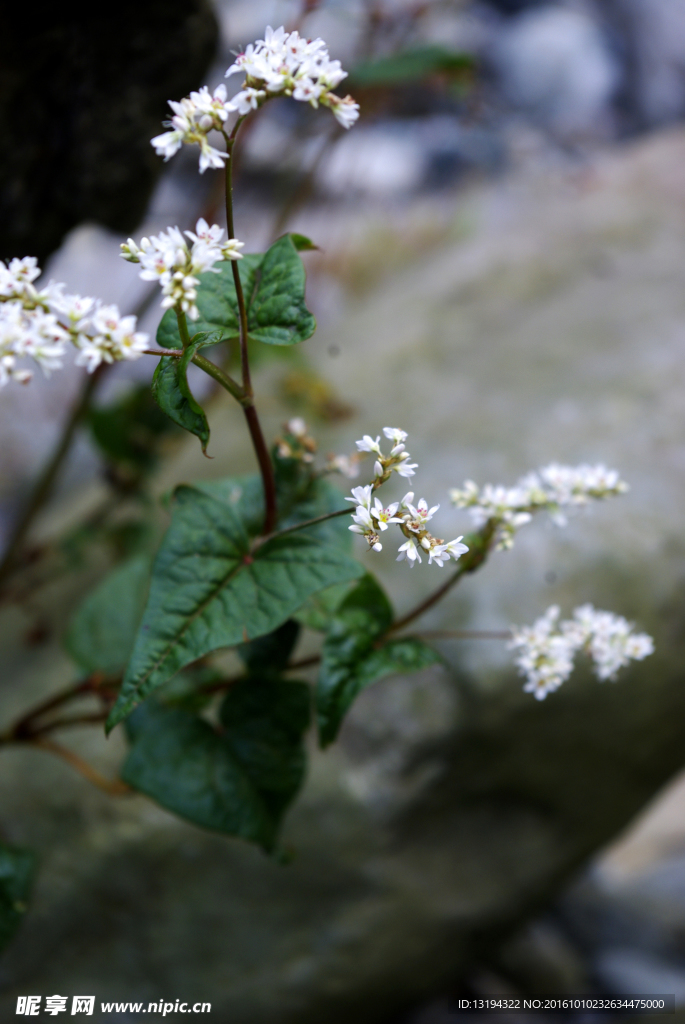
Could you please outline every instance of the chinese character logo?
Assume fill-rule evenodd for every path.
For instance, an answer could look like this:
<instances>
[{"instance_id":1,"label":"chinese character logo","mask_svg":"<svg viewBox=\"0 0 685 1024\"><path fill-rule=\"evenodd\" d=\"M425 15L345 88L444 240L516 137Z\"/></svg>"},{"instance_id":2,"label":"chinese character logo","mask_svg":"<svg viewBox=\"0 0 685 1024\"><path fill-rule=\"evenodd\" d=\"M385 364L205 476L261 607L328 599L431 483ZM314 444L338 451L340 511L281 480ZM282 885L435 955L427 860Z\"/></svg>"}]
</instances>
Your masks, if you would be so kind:
<instances>
[{"instance_id":1,"label":"chinese character logo","mask_svg":"<svg viewBox=\"0 0 685 1024\"><path fill-rule=\"evenodd\" d=\"M89 1015L93 1014L95 1000L95 996L73 996L71 1014L82 1013Z\"/></svg>"},{"instance_id":2,"label":"chinese character logo","mask_svg":"<svg viewBox=\"0 0 685 1024\"><path fill-rule=\"evenodd\" d=\"M59 995L55 995L46 997L45 1006L45 1013L55 1016L59 1013L66 1012L68 996L63 997Z\"/></svg>"},{"instance_id":3,"label":"chinese character logo","mask_svg":"<svg viewBox=\"0 0 685 1024\"><path fill-rule=\"evenodd\" d=\"M36 996L18 996L17 1003L16 1014L21 1015L38 1015L42 997L38 995Z\"/></svg>"}]
</instances>

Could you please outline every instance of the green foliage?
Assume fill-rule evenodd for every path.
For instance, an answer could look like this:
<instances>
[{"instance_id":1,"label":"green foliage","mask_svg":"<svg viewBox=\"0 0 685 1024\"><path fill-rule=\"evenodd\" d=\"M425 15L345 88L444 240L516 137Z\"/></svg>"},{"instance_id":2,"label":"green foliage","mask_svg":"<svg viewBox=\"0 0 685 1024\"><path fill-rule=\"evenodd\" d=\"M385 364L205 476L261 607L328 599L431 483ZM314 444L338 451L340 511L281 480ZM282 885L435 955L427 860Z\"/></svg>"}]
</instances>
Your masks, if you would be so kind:
<instances>
[{"instance_id":1,"label":"green foliage","mask_svg":"<svg viewBox=\"0 0 685 1024\"><path fill-rule=\"evenodd\" d=\"M283 813L300 788L307 767L303 739L310 717L309 690L305 683L249 677L233 685L221 706L221 733L204 720L186 710L164 707L151 700L136 711L127 724L132 747L121 773L124 781L171 811L200 826L255 842L268 851L274 849Z\"/></svg>"},{"instance_id":2,"label":"green foliage","mask_svg":"<svg viewBox=\"0 0 685 1024\"><path fill-rule=\"evenodd\" d=\"M345 595L349 592L351 585L349 581L325 589L312 595L305 604L295 614L294 618L303 626L311 630L326 633L330 627L333 617Z\"/></svg>"},{"instance_id":3,"label":"green foliage","mask_svg":"<svg viewBox=\"0 0 685 1024\"><path fill-rule=\"evenodd\" d=\"M297 247L305 248L300 235L295 243L290 235L283 235L263 254L246 254L237 264L246 301L249 339L272 345L292 345L310 338L316 329L316 321L305 305L305 272ZM201 316L195 323L196 330L218 332L221 341L237 339L239 335L238 307L231 263L223 262L216 265L217 274L211 271L201 275L196 303ZM164 347L181 347L175 313L170 309L164 315L157 331L157 342Z\"/></svg>"},{"instance_id":4,"label":"green foliage","mask_svg":"<svg viewBox=\"0 0 685 1024\"><path fill-rule=\"evenodd\" d=\"M150 558L137 555L114 570L85 599L72 618L65 640L68 651L80 668L87 673L99 672L112 677L123 673L131 653L144 608L150 576Z\"/></svg>"},{"instance_id":5,"label":"green foliage","mask_svg":"<svg viewBox=\"0 0 685 1024\"><path fill-rule=\"evenodd\" d=\"M290 238L297 251L318 251L319 247L310 239L306 236L298 233L290 233Z\"/></svg>"},{"instance_id":6,"label":"green foliage","mask_svg":"<svg viewBox=\"0 0 685 1024\"><path fill-rule=\"evenodd\" d=\"M280 674L287 666L300 634L300 624L293 619L289 619L273 632L260 637L248 644L242 644L237 648L237 652L245 664L249 674L254 675L271 676Z\"/></svg>"},{"instance_id":7,"label":"green foliage","mask_svg":"<svg viewBox=\"0 0 685 1024\"><path fill-rule=\"evenodd\" d=\"M210 434L207 418L202 408L191 393L187 378L188 368L194 356L201 348L216 344L220 339L220 331L201 331L194 335L181 358L169 357L162 357L154 373L152 384L152 393L156 402L166 415L178 425L198 437L204 454L206 450ZM165 347L181 348L180 338L170 338L170 344Z\"/></svg>"},{"instance_id":8,"label":"green foliage","mask_svg":"<svg viewBox=\"0 0 685 1024\"><path fill-rule=\"evenodd\" d=\"M27 903L32 886L36 865L35 855L30 851L0 843L0 950L4 949L15 933L27 909Z\"/></svg>"},{"instance_id":9,"label":"green foliage","mask_svg":"<svg viewBox=\"0 0 685 1024\"><path fill-rule=\"evenodd\" d=\"M377 679L395 672L414 672L439 660L437 653L421 641L408 639L381 641L393 621L392 607L386 596L372 576L366 574L341 603L334 615L323 645L321 668L316 693L317 718L321 745L326 746L336 738L345 714L358 694Z\"/></svg>"},{"instance_id":10,"label":"green foliage","mask_svg":"<svg viewBox=\"0 0 685 1024\"><path fill-rule=\"evenodd\" d=\"M388 56L363 62L355 66L350 75L350 85L361 87L395 86L424 79L437 73L458 74L472 70L474 66L474 59L469 53L450 50L437 44L407 50Z\"/></svg>"},{"instance_id":11,"label":"green foliage","mask_svg":"<svg viewBox=\"0 0 685 1024\"><path fill-rule=\"evenodd\" d=\"M199 487L181 486L176 492L172 521L154 564L148 603L120 694L106 726L110 729L128 715L136 705L185 666L218 648L234 646L272 632L301 607L311 594L333 584L356 578L363 571L342 546L339 529L332 528L335 521L270 540L255 548L251 545L261 523L261 494L254 480L228 480ZM303 500L291 506L286 522L303 520L331 511L332 502L340 509L341 499L324 480L310 481Z\"/></svg>"},{"instance_id":12,"label":"green foliage","mask_svg":"<svg viewBox=\"0 0 685 1024\"><path fill-rule=\"evenodd\" d=\"M91 409L88 414L88 423L97 446L108 461L116 464L122 463L141 471L150 470L156 462L159 439L173 428L152 399L149 388L142 385L131 390L121 399L111 404Z\"/></svg>"}]
</instances>

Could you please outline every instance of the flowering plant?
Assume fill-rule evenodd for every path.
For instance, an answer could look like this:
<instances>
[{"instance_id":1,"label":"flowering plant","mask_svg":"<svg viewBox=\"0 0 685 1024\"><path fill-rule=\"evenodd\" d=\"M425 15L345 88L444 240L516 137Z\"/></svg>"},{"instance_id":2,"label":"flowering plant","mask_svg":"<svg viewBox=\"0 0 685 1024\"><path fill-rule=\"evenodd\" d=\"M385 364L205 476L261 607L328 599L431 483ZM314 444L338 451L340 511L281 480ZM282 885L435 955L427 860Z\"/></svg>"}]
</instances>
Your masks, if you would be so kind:
<instances>
[{"instance_id":1,"label":"flowering plant","mask_svg":"<svg viewBox=\"0 0 685 1024\"><path fill-rule=\"evenodd\" d=\"M0 266L0 385L30 380L29 358L48 373L59 368L70 341L77 351L76 361L92 374L108 362L157 356L152 391L158 406L174 423L198 437L204 450L209 440L208 418L187 383L190 363L211 376L242 408L260 473L176 488L170 525L153 562L139 553L120 564L86 600L71 624L66 644L82 675L73 687L26 713L0 737L2 744L30 742L60 753L98 785L114 792L138 791L196 824L278 850L279 827L305 776L304 739L314 707L321 746L331 744L358 693L385 675L419 670L439 660L439 654L411 626L466 576L478 570L494 550L512 548L517 531L543 510L561 525L567 509L618 496L627 489L617 473L602 466L546 466L509 488L468 482L451 492L452 503L472 514L474 532L447 541L432 532L440 507L411 491L385 504L377 493L396 477L412 482L418 468L407 449L407 432L386 425L377 436L363 435L353 455L336 455L317 467L315 442L302 419L291 420L270 450L262 433L250 371L250 347L258 344L290 346L312 337L316 324L305 303L305 271L300 253L313 245L300 235L283 234L265 253L244 253L234 230L231 170L238 131L246 118L276 95L329 109L345 129L359 117L356 101L333 92L346 75L322 42L271 28L226 71L246 76L232 99L223 84L172 103L170 128L151 143L167 161L185 144L199 146L199 169L221 168L226 176L226 231L200 218L193 231L170 227L156 236L122 244L122 257L161 287L163 313L154 346L136 327L136 319L96 300L67 294L62 284L34 285L41 271L30 256ZM553 606L533 625L506 632L528 690L541 700L569 677L576 652L588 652L601 680L614 678L622 666L651 654L653 643L621 617L583 605L564 623ZM45 735L84 719L53 716L84 696L98 705L89 720L104 722L107 733L124 722L130 747L118 781L110 782ZM399 618L370 568L394 535L398 559L413 568L424 561L442 571L441 583L416 607ZM240 351L240 379L201 352L207 347L235 343ZM293 657L302 625L324 634L319 655L302 659ZM327 478L334 472L357 478L364 458L373 465L345 500ZM212 656L225 648L235 649L244 669L228 679ZM319 664L315 694L292 673ZM361 562L351 555L353 534L368 544ZM224 137L223 151L208 142L212 131Z\"/></svg>"}]
</instances>

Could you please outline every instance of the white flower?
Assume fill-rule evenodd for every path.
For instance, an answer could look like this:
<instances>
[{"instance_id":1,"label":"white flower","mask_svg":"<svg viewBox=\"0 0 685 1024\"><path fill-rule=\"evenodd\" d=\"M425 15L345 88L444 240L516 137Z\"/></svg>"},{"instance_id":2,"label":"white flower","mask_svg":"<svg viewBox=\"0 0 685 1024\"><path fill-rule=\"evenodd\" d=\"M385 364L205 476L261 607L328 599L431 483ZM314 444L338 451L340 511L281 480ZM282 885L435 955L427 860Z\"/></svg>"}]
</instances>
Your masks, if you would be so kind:
<instances>
[{"instance_id":1,"label":"white flower","mask_svg":"<svg viewBox=\"0 0 685 1024\"><path fill-rule=\"evenodd\" d=\"M407 461L403 461L393 467L393 468L398 474L404 478L409 478L415 474L415 470L418 468L418 464L411 464Z\"/></svg>"},{"instance_id":2,"label":"white flower","mask_svg":"<svg viewBox=\"0 0 685 1024\"><path fill-rule=\"evenodd\" d=\"M228 156L210 145L207 138L208 132L216 129L221 130L228 117L236 108L232 103L227 101L226 87L221 83L211 95L206 85L180 101L168 101L174 116L165 124L170 130L152 139L151 143L158 154L168 160L185 144L198 144L200 148L199 168L202 174L208 167L223 168Z\"/></svg>"},{"instance_id":3,"label":"white flower","mask_svg":"<svg viewBox=\"0 0 685 1024\"><path fill-rule=\"evenodd\" d=\"M560 608L552 605L531 627L512 628L512 639L508 646L512 649L518 649L519 653L515 659L520 674L525 675L527 680L523 692L532 692L538 700L542 700L550 693L557 689L571 674L573 667L573 658L577 648L573 639L556 631Z\"/></svg>"},{"instance_id":4,"label":"white flower","mask_svg":"<svg viewBox=\"0 0 685 1024\"><path fill-rule=\"evenodd\" d=\"M380 435L376 437L375 441L368 435L364 435L362 439L356 441L357 449L361 451L376 453L380 455L381 453L379 445L380 439Z\"/></svg>"},{"instance_id":5,"label":"white flower","mask_svg":"<svg viewBox=\"0 0 685 1024\"><path fill-rule=\"evenodd\" d=\"M642 660L654 651L653 639L646 634L632 634L633 625L623 617L610 612L596 610L589 604L575 609L573 621L565 624L567 634L575 639L579 646L585 647L595 663L595 672L600 680L614 680L619 669L628 664L630 660Z\"/></svg>"},{"instance_id":6,"label":"white flower","mask_svg":"<svg viewBox=\"0 0 685 1024\"><path fill-rule=\"evenodd\" d=\"M30 358L41 367L46 376L54 370L61 368L67 341L71 340L78 350L77 364L92 370L103 361L138 358L147 347L147 335L136 332L136 320L134 316L121 317L116 307L104 306L92 298L66 294L64 284L52 281L39 292L32 283L40 273L35 258L13 259L8 265L0 264L0 387L12 380L25 383L32 377L31 371L16 364L19 359Z\"/></svg>"},{"instance_id":7,"label":"white flower","mask_svg":"<svg viewBox=\"0 0 685 1024\"><path fill-rule=\"evenodd\" d=\"M92 337L79 335L77 343L80 350L76 361L76 365L86 365L88 372L92 372L103 362L111 363L117 360L135 360L143 354L148 344L148 335L135 331L136 323L136 316L121 316L116 305L98 307L92 318L92 328L95 333Z\"/></svg>"},{"instance_id":8,"label":"white flower","mask_svg":"<svg viewBox=\"0 0 685 1024\"><path fill-rule=\"evenodd\" d=\"M266 30L264 39L251 44L240 54L226 72L226 77L239 73L246 75L242 90L231 101L240 114L244 115L264 101L267 95L283 94L316 107L320 103L329 108L342 126L348 129L359 117L359 105L350 97L341 98L332 92L347 75L338 61L330 59L325 43L321 39L307 40L301 37L297 31L287 33L283 27L274 30L269 26Z\"/></svg>"},{"instance_id":9,"label":"white flower","mask_svg":"<svg viewBox=\"0 0 685 1024\"><path fill-rule=\"evenodd\" d=\"M513 538L516 531L531 520L534 513L545 509L559 526L565 524L564 507L585 505L590 499L599 500L624 493L628 486L621 480L617 471L608 469L602 465L570 467L553 463L520 479L513 489L487 484L481 489L472 481L466 481L462 489L454 489L449 493L453 502L458 507L468 508L476 526L483 526L486 522L494 521L497 527L498 548L513 547Z\"/></svg>"},{"instance_id":10,"label":"white flower","mask_svg":"<svg viewBox=\"0 0 685 1024\"><path fill-rule=\"evenodd\" d=\"M359 117L359 104L349 95L343 98L339 97L329 92L322 100L322 104L327 105L338 122L343 128L348 129L353 126Z\"/></svg>"},{"instance_id":11,"label":"white flower","mask_svg":"<svg viewBox=\"0 0 685 1024\"><path fill-rule=\"evenodd\" d=\"M399 502L393 503L385 509L377 496L374 500L374 508L370 510L371 514L376 520L379 528L383 531L388 529L389 524L403 522L402 518L395 516L399 506Z\"/></svg>"},{"instance_id":12,"label":"white flower","mask_svg":"<svg viewBox=\"0 0 685 1024\"><path fill-rule=\"evenodd\" d=\"M214 264L223 260L236 260L243 257L237 250L245 244L234 238L222 243L224 231L217 225L209 226L203 217L197 221L195 232L188 231L184 233L192 243L190 247L184 235L177 227L171 227L157 236L142 239L139 247L132 239L122 245L122 257L130 262L138 262L141 266L140 277L146 280L158 280L162 288L162 308L178 308L194 320L200 316L195 302L199 283L198 275L209 271L219 273Z\"/></svg>"},{"instance_id":13,"label":"white flower","mask_svg":"<svg viewBox=\"0 0 685 1024\"><path fill-rule=\"evenodd\" d=\"M413 567L416 561L422 562L417 545L414 539L410 537L398 548L399 554L396 560L397 561L407 560L410 567Z\"/></svg>"},{"instance_id":14,"label":"white flower","mask_svg":"<svg viewBox=\"0 0 685 1024\"><path fill-rule=\"evenodd\" d=\"M654 643L649 635L632 633L632 625L625 619L610 612L595 610L592 605L585 605L575 609L573 619L558 623L559 607L554 605L530 627L513 628L510 647L520 650L516 663L521 673L527 677L525 692L533 692L538 699L542 699L565 681L572 671L574 654L580 650L586 651L595 663L595 672L600 680L615 679L618 670L633 660L642 660L654 651Z\"/></svg>"},{"instance_id":15,"label":"white flower","mask_svg":"<svg viewBox=\"0 0 685 1024\"><path fill-rule=\"evenodd\" d=\"M372 518L368 508L361 505L356 508L356 513L352 517L355 523L348 528L352 532L362 535L366 538L369 544L369 548L378 552L382 551L382 546L379 539L376 526Z\"/></svg>"},{"instance_id":16,"label":"white flower","mask_svg":"<svg viewBox=\"0 0 685 1024\"><path fill-rule=\"evenodd\" d=\"M426 523L432 519L434 514L439 510L439 505L434 506L429 509L426 500L422 498L416 506L409 504L406 505L411 515L411 519L408 523L409 528L416 530L423 529Z\"/></svg>"},{"instance_id":17,"label":"white flower","mask_svg":"<svg viewBox=\"0 0 685 1024\"><path fill-rule=\"evenodd\" d=\"M365 486L357 486L351 490L352 497L346 497L345 500L353 502L358 505L362 506L368 510L370 509L373 490L372 485L367 485Z\"/></svg>"}]
</instances>

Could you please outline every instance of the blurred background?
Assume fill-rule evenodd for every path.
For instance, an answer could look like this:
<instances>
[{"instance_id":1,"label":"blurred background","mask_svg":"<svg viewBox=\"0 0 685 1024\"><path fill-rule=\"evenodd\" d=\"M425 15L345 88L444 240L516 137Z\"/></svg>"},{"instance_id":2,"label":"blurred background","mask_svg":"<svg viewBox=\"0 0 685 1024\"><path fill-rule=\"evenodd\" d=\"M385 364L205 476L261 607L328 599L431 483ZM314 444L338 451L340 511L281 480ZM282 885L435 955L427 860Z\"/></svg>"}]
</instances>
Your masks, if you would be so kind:
<instances>
[{"instance_id":1,"label":"blurred background","mask_svg":"<svg viewBox=\"0 0 685 1024\"><path fill-rule=\"evenodd\" d=\"M217 1021L448 1024L448 1001L464 995L555 993L673 993L685 1014L685 540L685 0L140 0L77 16L54 8L38 25L17 11L0 40L0 257L38 255L48 278L137 314L152 336L160 317L158 297L118 255L120 241L205 218L223 224L221 174L197 172L197 150L186 148L165 166L149 145L173 100L206 83L213 89L239 50L271 23L321 37L351 75L343 85L362 105L359 124L345 134L328 114L283 99L268 104L245 128L235 171L237 236L257 252L286 230L304 233L320 248L303 254L318 333L298 351L270 352L257 363L256 385L268 437L291 415L305 416L323 452L351 452L356 438L392 423L408 431L420 495L440 504L445 537L467 531L468 518L449 507L447 492L466 478L503 484L546 462L606 462L631 483L628 496L574 519L564 532L539 522L425 619L425 627L501 629L531 621L556 601L565 614L586 600L635 620L656 637L657 653L616 682L600 685L582 670L543 704L523 695L504 644L495 641L443 642L444 666L410 678L383 680L359 698L335 750L313 754L307 787L285 826L293 863L280 867L240 843L200 832L139 797L113 801L40 751L2 750L0 834L38 851L40 867L30 914L0 963L1 1002L12 1015L17 993L93 991L102 1000L211 1000ZM161 423L143 398L153 364L143 359L102 373L87 392L78 367L0 391L0 540L8 545L73 409L74 440L60 473L44 490L21 559L0 594L2 720L75 677L59 636L80 598L142 533L142 508L154 508L175 483L252 469L240 414L193 380L209 404L212 461ZM395 565L385 553L372 565L402 610L431 589L435 575ZM122 757L123 739L75 729L68 743L112 776ZM139 402L123 448L116 423Z\"/></svg>"}]
</instances>

